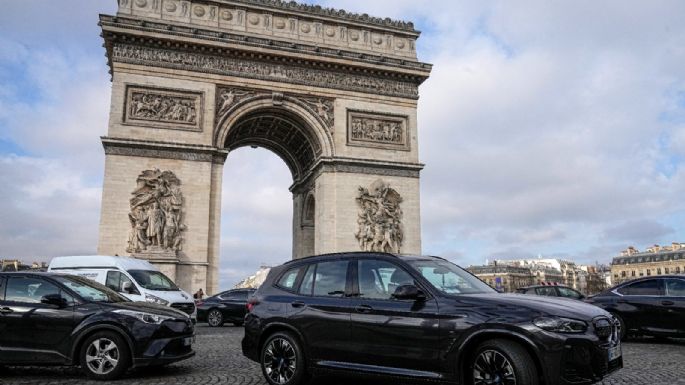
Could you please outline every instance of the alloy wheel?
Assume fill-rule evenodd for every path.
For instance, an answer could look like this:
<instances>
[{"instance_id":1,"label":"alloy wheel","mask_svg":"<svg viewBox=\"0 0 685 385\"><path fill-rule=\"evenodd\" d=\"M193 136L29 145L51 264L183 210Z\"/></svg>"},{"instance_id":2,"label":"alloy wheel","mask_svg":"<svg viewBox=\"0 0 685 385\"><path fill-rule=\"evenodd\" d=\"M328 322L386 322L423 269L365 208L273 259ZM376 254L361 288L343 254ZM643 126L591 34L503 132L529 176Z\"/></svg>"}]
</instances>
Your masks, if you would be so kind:
<instances>
[{"instance_id":1,"label":"alloy wheel","mask_svg":"<svg viewBox=\"0 0 685 385\"><path fill-rule=\"evenodd\" d=\"M263 362L265 373L272 382L279 384L286 384L292 379L295 374L297 362L297 357L295 349L290 342L283 338L276 338L271 340L265 350L263 358Z\"/></svg>"},{"instance_id":2,"label":"alloy wheel","mask_svg":"<svg viewBox=\"0 0 685 385\"><path fill-rule=\"evenodd\" d=\"M475 359L473 370L473 385L516 385L517 381L515 372L513 366L505 356L494 350L485 350Z\"/></svg>"},{"instance_id":3,"label":"alloy wheel","mask_svg":"<svg viewBox=\"0 0 685 385\"><path fill-rule=\"evenodd\" d=\"M223 320L223 316L219 310L212 310L208 315L208 324L213 327L217 327L220 326Z\"/></svg>"},{"instance_id":4,"label":"alloy wheel","mask_svg":"<svg viewBox=\"0 0 685 385\"><path fill-rule=\"evenodd\" d=\"M105 375L111 373L118 365L120 357L119 347L112 340L105 338L100 338L93 341L88 347L86 351L86 363L89 369L94 373L100 375Z\"/></svg>"}]
</instances>

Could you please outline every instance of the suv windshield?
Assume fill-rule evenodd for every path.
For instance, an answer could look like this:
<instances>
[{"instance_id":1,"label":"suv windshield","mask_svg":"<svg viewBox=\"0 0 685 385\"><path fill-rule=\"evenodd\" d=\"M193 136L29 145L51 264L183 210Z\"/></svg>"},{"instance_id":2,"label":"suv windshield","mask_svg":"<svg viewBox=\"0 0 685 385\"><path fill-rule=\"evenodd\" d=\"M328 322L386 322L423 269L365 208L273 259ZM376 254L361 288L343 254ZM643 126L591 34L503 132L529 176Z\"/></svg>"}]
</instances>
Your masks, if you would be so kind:
<instances>
[{"instance_id":1,"label":"suv windshield","mask_svg":"<svg viewBox=\"0 0 685 385\"><path fill-rule=\"evenodd\" d=\"M82 277L65 275L63 276L56 276L52 277L67 287L80 296L83 300L91 302L114 303L125 302L129 302L129 300L110 289L98 283Z\"/></svg>"},{"instance_id":2,"label":"suv windshield","mask_svg":"<svg viewBox=\"0 0 685 385\"><path fill-rule=\"evenodd\" d=\"M413 267L424 277L438 290L445 294L469 294L492 293L497 292L489 286L461 268L447 261L441 260L412 260L407 262Z\"/></svg>"},{"instance_id":3,"label":"suv windshield","mask_svg":"<svg viewBox=\"0 0 685 385\"><path fill-rule=\"evenodd\" d=\"M136 281L139 285L148 290L161 291L178 291L179 289L171 280L162 273L158 271L138 270L129 270L128 272Z\"/></svg>"}]
</instances>

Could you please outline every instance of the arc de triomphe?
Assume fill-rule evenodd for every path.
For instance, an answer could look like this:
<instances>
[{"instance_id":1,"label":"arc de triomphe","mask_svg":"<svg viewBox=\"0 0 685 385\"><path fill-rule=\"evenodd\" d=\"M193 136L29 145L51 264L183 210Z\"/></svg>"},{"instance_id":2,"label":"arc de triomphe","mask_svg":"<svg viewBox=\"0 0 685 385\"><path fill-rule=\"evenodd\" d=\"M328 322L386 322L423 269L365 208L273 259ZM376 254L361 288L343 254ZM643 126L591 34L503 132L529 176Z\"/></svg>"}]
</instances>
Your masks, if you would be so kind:
<instances>
[{"instance_id":1,"label":"arc de triomphe","mask_svg":"<svg viewBox=\"0 0 685 385\"><path fill-rule=\"evenodd\" d=\"M232 150L246 146L268 148L283 159L293 174L293 258L331 252L367 250L412 253L421 252L419 193L419 174L423 166L419 163L417 139L418 86L429 77L431 65L418 62L415 43L420 33L409 23L276 0L120 0L117 15L99 17L112 76L111 114L107 136L102 138L106 156L98 252L107 255L131 255L151 260L187 291L202 287L211 293L217 292L220 251L220 227L223 165Z\"/></svg>"}]
</instances>

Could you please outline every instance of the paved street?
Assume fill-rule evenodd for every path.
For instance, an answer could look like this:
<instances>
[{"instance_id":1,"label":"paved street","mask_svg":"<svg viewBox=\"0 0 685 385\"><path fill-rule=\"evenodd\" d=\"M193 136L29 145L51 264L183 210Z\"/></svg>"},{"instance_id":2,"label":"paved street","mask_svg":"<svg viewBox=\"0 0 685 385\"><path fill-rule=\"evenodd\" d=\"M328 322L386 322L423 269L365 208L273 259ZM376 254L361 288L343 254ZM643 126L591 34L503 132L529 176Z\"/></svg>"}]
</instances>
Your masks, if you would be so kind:
<instances>
[{"instance_id":1,"label":"paved street","mask_svg":"<svg viewBox=\"0 0 685 385\"><path fill-rule=\"evenodd\" d=\"M230 326L218 329L212 329L205 326L199 326L197 330L196 358L161 369L143 369L130 372L120 384L246 384L265 385L258 365L246 359L241 355L239 345L243 333L242 329ZM681 365L685 360L685 341L657 342L649 339L624 343L624 350L626 367L620 372L604 381L603 384L662 385L685 384ZM0 369L0 384L100 384L86 381L77 368L12 368ZM349 379L329 378L319 378L311 385L342 385L350 383ZM379 383L381 385L398 385L397 381ZM368 381L369 384L379 385L378 381ZM355 379L354 384L366 384Z\"/></svg>"}]
</instances>

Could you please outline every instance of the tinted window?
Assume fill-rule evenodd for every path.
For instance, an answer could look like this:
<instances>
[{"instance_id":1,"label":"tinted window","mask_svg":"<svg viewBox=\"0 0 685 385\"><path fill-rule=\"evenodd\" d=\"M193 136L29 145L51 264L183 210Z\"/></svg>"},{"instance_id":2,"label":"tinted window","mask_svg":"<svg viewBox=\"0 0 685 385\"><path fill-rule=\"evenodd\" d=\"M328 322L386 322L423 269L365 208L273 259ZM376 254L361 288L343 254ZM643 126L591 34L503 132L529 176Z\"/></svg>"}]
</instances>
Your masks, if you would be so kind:
<instances>
[{"instance_id":1,"label":"tinted window","mask_svg":"<svg viewBox=\"0 0 685 385\"><path fill-rule=\"evenodd\" d=\"M53 284L42 279L19 277L9 277L6 290L6 301L12 302L31 303L41 303L41 298L46 295L60 295L60 289Z\"/></svg>"},{"instance_id":2,"label":"tinted window","mask_svg":"<svg viewBox=\"0 0 685 385\"><path fill-rule=\"evenodd\" d=\"M572 289L563 287L558 287L559 292L561 297L572 298L577 299L581 298L581 294L578 292Z\"/></svg>"},{"instance_id":3,"label":"tinted window","mask_svg":"<svg viewBox=\"0 0 685 385\"><path fill-rule=\"evenodd\" d=\"M413 267L438 290L446 294L463 294L494 293L496 291L480 280L456 265L445 260L413 260L408 263Z\"/></svg>"},{"instance_id":4,"label":"tinted window","mask_svg":"<svg viewBox=\"0 0 685 385\"><path fill-rule=\"evenodd\" d=\"M653 296L660 295L661 291L659 281L652 279L631 284L618 289L619 293L624 295L647 296L645 295Z\"/></svg>"},{"instance_id":5,"label":"tinted window","mask_svg":"<svg viewBox=\"0 0 685 385\"><path fill-rule=\"evenodd\" d=\"M358 270L359 293L361 298L380 299L392 299L392 295L399 286L406 285L415 285L414 280L407 272L395 265L386 261L374 260L360 260Z\"/></svg>"},{"instance_id":6,"label":"tinted window","mask_svg":"<svg viewBox=\"0 0 685 385\"><path fill-rule=\"evenodd\" d=\"M297 267L287 271L278 281L277 285L285 289L290 290L294 290L298 275L299 275L303 267Z\"/></svg>"},{"instance_id":7,"label":"tinted window","mask_svg":"<svg viewBox=\"0 0 685 385\"><path fill-rule=\"evenodd\" d=\"M318 296L333 296L340 297L344 295L346 286L346 282L348 263L347 261L336 261L332 262L323 262L317 264L316 272L314 282L313 295Z\"/></svg>"},{"instance_id":8,"label":"tinted window","mask_svg":"<svg viewBox=\"0 0 685 385\"><path fill-rule=\"evenodd\" d=\"M246 301L248 296L247 292L241 291L237 291L239 292L232 292L226 293L221 295L221 299L226 300L242 301Z\"/></svg>"},{"instance_id":9,"label":"tinted window","mask_svg":"<svg viewBox=\"0 0 685 385\"><path fill-rule=\"evenodd\" d=\"M557 293L554 287L540 287L536 289L536 291L537 295L544 296L557 296Z\"/></svg>"},{"instance_id":10,"label":"tinted window","mask_svg":"<svg viewBox=\"0 0 685 385\"><path fill-rule=\"evenodd\" d=\"M685 297L685 280L679 279L667 279L666 283L667 296Z\"/></svg>"},{"instance_id":11,"label":"tinted window","mask_svg":"<svg viewBox=\"0 0 685 385\"><path fill-rule=\"evenodd\" d=\"M313 295L314 277L316 270L316 264L311 264L308 268L301 285L299 291L300 294L307 295Z\"/></svg>"}]
</instances>

